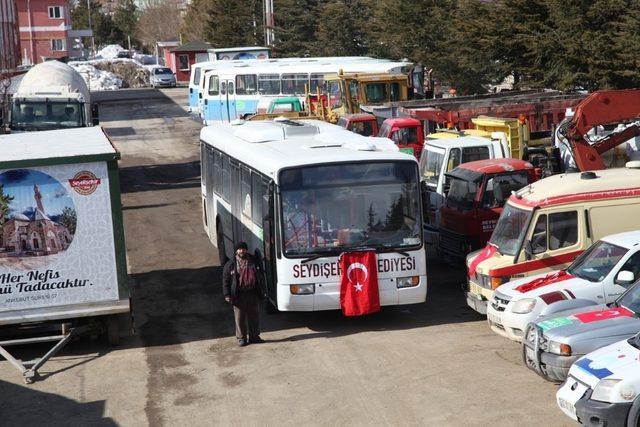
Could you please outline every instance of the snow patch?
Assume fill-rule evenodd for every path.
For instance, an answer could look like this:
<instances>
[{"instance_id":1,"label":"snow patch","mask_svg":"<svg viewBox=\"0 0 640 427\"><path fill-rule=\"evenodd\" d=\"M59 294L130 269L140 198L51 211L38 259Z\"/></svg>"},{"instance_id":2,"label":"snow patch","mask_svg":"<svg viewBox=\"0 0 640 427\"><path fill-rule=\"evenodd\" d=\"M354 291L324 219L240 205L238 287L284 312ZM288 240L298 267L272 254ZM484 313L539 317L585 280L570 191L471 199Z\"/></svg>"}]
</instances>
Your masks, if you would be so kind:
<instances>
[{"instance_id":1,"label":"snow patch","mask_svg":"<svg viewBox=\"0 0 640 427\"><path fill-rule=\"evenodd\" d=\"M110 72L97 69L95 66L85 62L71 62L68 64L76 69L85 80L91 91L119 90L122 86L122 80L114 74Z\"/></svg>"}]
</instances>

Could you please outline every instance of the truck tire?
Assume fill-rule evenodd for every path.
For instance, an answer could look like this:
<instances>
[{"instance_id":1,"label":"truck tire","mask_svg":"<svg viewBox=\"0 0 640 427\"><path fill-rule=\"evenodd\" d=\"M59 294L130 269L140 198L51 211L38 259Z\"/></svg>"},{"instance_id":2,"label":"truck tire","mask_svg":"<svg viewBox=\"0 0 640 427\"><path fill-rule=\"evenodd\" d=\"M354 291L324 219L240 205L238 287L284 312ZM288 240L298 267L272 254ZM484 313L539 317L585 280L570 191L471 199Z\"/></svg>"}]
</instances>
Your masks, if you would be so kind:
<instances>
[{"instance_id":1,"label":"truck tire","mask_svg":"<svg viewBox=\"0 0 640 427\"><path fill-rule=\"evenodd\" d=\"M227 263L228 259L226 255L224 236L222 233L222 229L219 223L216 228L217 246L220 266L223 267Z\"/></svg>"},{"instance_id":2,"label":"truck tire","mask_svg":"<svg viewBox=\"0 0 640 427\"><path fill-rule=\"evenodd\" d=\"M106 330L106 335L107 341L110 346L115 346L119 345L120 341L120 334L118 320L117 316L108 316L105 321L106 325L105 324Z\"/></svg>"}]
</instances>

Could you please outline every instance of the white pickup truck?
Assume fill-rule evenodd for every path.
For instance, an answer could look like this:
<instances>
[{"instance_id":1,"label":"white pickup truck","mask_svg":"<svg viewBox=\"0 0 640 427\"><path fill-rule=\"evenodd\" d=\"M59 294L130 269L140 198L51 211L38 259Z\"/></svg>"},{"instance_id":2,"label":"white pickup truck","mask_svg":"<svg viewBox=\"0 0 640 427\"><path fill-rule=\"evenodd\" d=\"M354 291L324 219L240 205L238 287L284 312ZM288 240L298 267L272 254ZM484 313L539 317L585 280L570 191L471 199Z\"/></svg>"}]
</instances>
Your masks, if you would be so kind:
<instances>
[{"instance_id":1,"label":"white pickup truck","mask_svg":"<svg viewBox=\"0 0 640 427\"><path fill-rule=\"evenodd\" d=\"M594 243L570 265L567 269L511 281L502 285L495 291L487 309L488 322L493 331L514 341L521 341L526 325L540 316L547 316L553 313L594 304L604 304L612 302L630 287L640 276L640 231L631 231L607 236Z\"/></svg>"},{"instance_id":2,"label":"white pickup truck","mask_svg":"<svg viewBox=\"0 0 640 427\"><path fill-rule=\"evenodd\" d=\"M438 239L439 212L445 201L449 183L445 174L461 164L479 160L509 157L509 149L506 136L503 132L492 132L491 137L477 136L467 136L443 138L429 138L425 142L420 161L420 168L421 182L423 190L425 207L424 211L425 219L425 238L427 243L437 245Z\"/></svg>"}]
</instances>

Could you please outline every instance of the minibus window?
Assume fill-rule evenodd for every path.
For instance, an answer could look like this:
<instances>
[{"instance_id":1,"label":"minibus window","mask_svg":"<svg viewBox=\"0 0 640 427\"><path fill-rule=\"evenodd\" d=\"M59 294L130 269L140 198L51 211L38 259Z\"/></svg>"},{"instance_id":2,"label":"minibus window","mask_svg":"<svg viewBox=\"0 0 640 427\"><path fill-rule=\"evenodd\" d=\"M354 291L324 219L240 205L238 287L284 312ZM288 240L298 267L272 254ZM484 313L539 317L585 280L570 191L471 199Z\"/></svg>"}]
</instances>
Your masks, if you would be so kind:
<instances>
[{"instance_id":1,"label":"minibus window","mask_svg":"<svg viewBox=\"0 0 640 427\"><path fill-rule=\"evenodd\" d=\"M261 95L280 95L280 78L279 74L260 74L258 77L258 90Z\"/></svg>"},{"instance_id":2,"label":"minibus window","mask_svg":"<svg viewBox=\"0 0 640 427\"><path fill-rule=\"evenodd\" d=\"M215 96L219 95L219 80L218 76L214 75L210 75L209 86L209 95L215 95Z\"/></svg>"},{"instance_id":3,"label":"minibus window","mask_svg":"<svg viewBox=\"0 0 640 427\"><path fill-rule=\"evenodd\" d=\"M236 75L236 87L238 95L251 95L257 93L257 79L256 75L249 74L251 75Z\"/></svg>"},{"instance_id":4,"label":"minibus window","mask_svg":"<svg viewBox=\"0 0 640 427\"><path fill-rule=\"evenodd\" d=\"M534 254L544 253L547 249L547 215L540 215L536 223L533 234L531 240L531 247Z\"/></svg>"},{"instance_id":5,"label":"minibus window","mask_svg":"<svg viewBox=\"0 0 640 427\"><path fill-rule=\"evenodd\" d=\"M568 212L549 214L549 246L551 250L572 246L577 242L577 211Z\"/></svg>"}]
</instances>

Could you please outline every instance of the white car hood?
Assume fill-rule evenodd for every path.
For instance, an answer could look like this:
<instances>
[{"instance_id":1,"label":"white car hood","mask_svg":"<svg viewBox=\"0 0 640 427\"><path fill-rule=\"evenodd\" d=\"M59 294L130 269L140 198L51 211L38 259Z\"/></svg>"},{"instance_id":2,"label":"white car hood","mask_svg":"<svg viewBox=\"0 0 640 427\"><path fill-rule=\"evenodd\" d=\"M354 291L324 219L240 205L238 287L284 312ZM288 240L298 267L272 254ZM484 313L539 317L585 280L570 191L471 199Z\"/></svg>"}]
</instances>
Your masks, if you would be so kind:
<instances>
[{"instance_id":1,"label":"white car hood","mask_svg":"<svg viewBox=\"0 0 640 427\"><path fill-rule=\"evenodd\" d=\"M575 277L546 284L526 292L522 292L515 289L522 285L526 285L534 280L542 278L546 276L555 274L558 272L552 272L550 273L545 273L509 282L497 288L500 293L509 297L513 300L519 300L525 298L532 298L552 292L567 289L571 290L576 287L587 285L593 285L594 283Z\"/></svg>"},{"instance_id":2,"label":"white car hood","mask_svg":"<svg viewBox=\"0 0 640 427\"><path fill-rule=\"evenodd\" d=\"M615 343L592 352L582 357L571 366L569 374L579 380L587 384L593 388L601 379L607 378L626 379L635 382L640 382L640 361L637 359L640 355L640 351L628 343L628 340L623 340Z\"/></svg>"}]
</instances>

